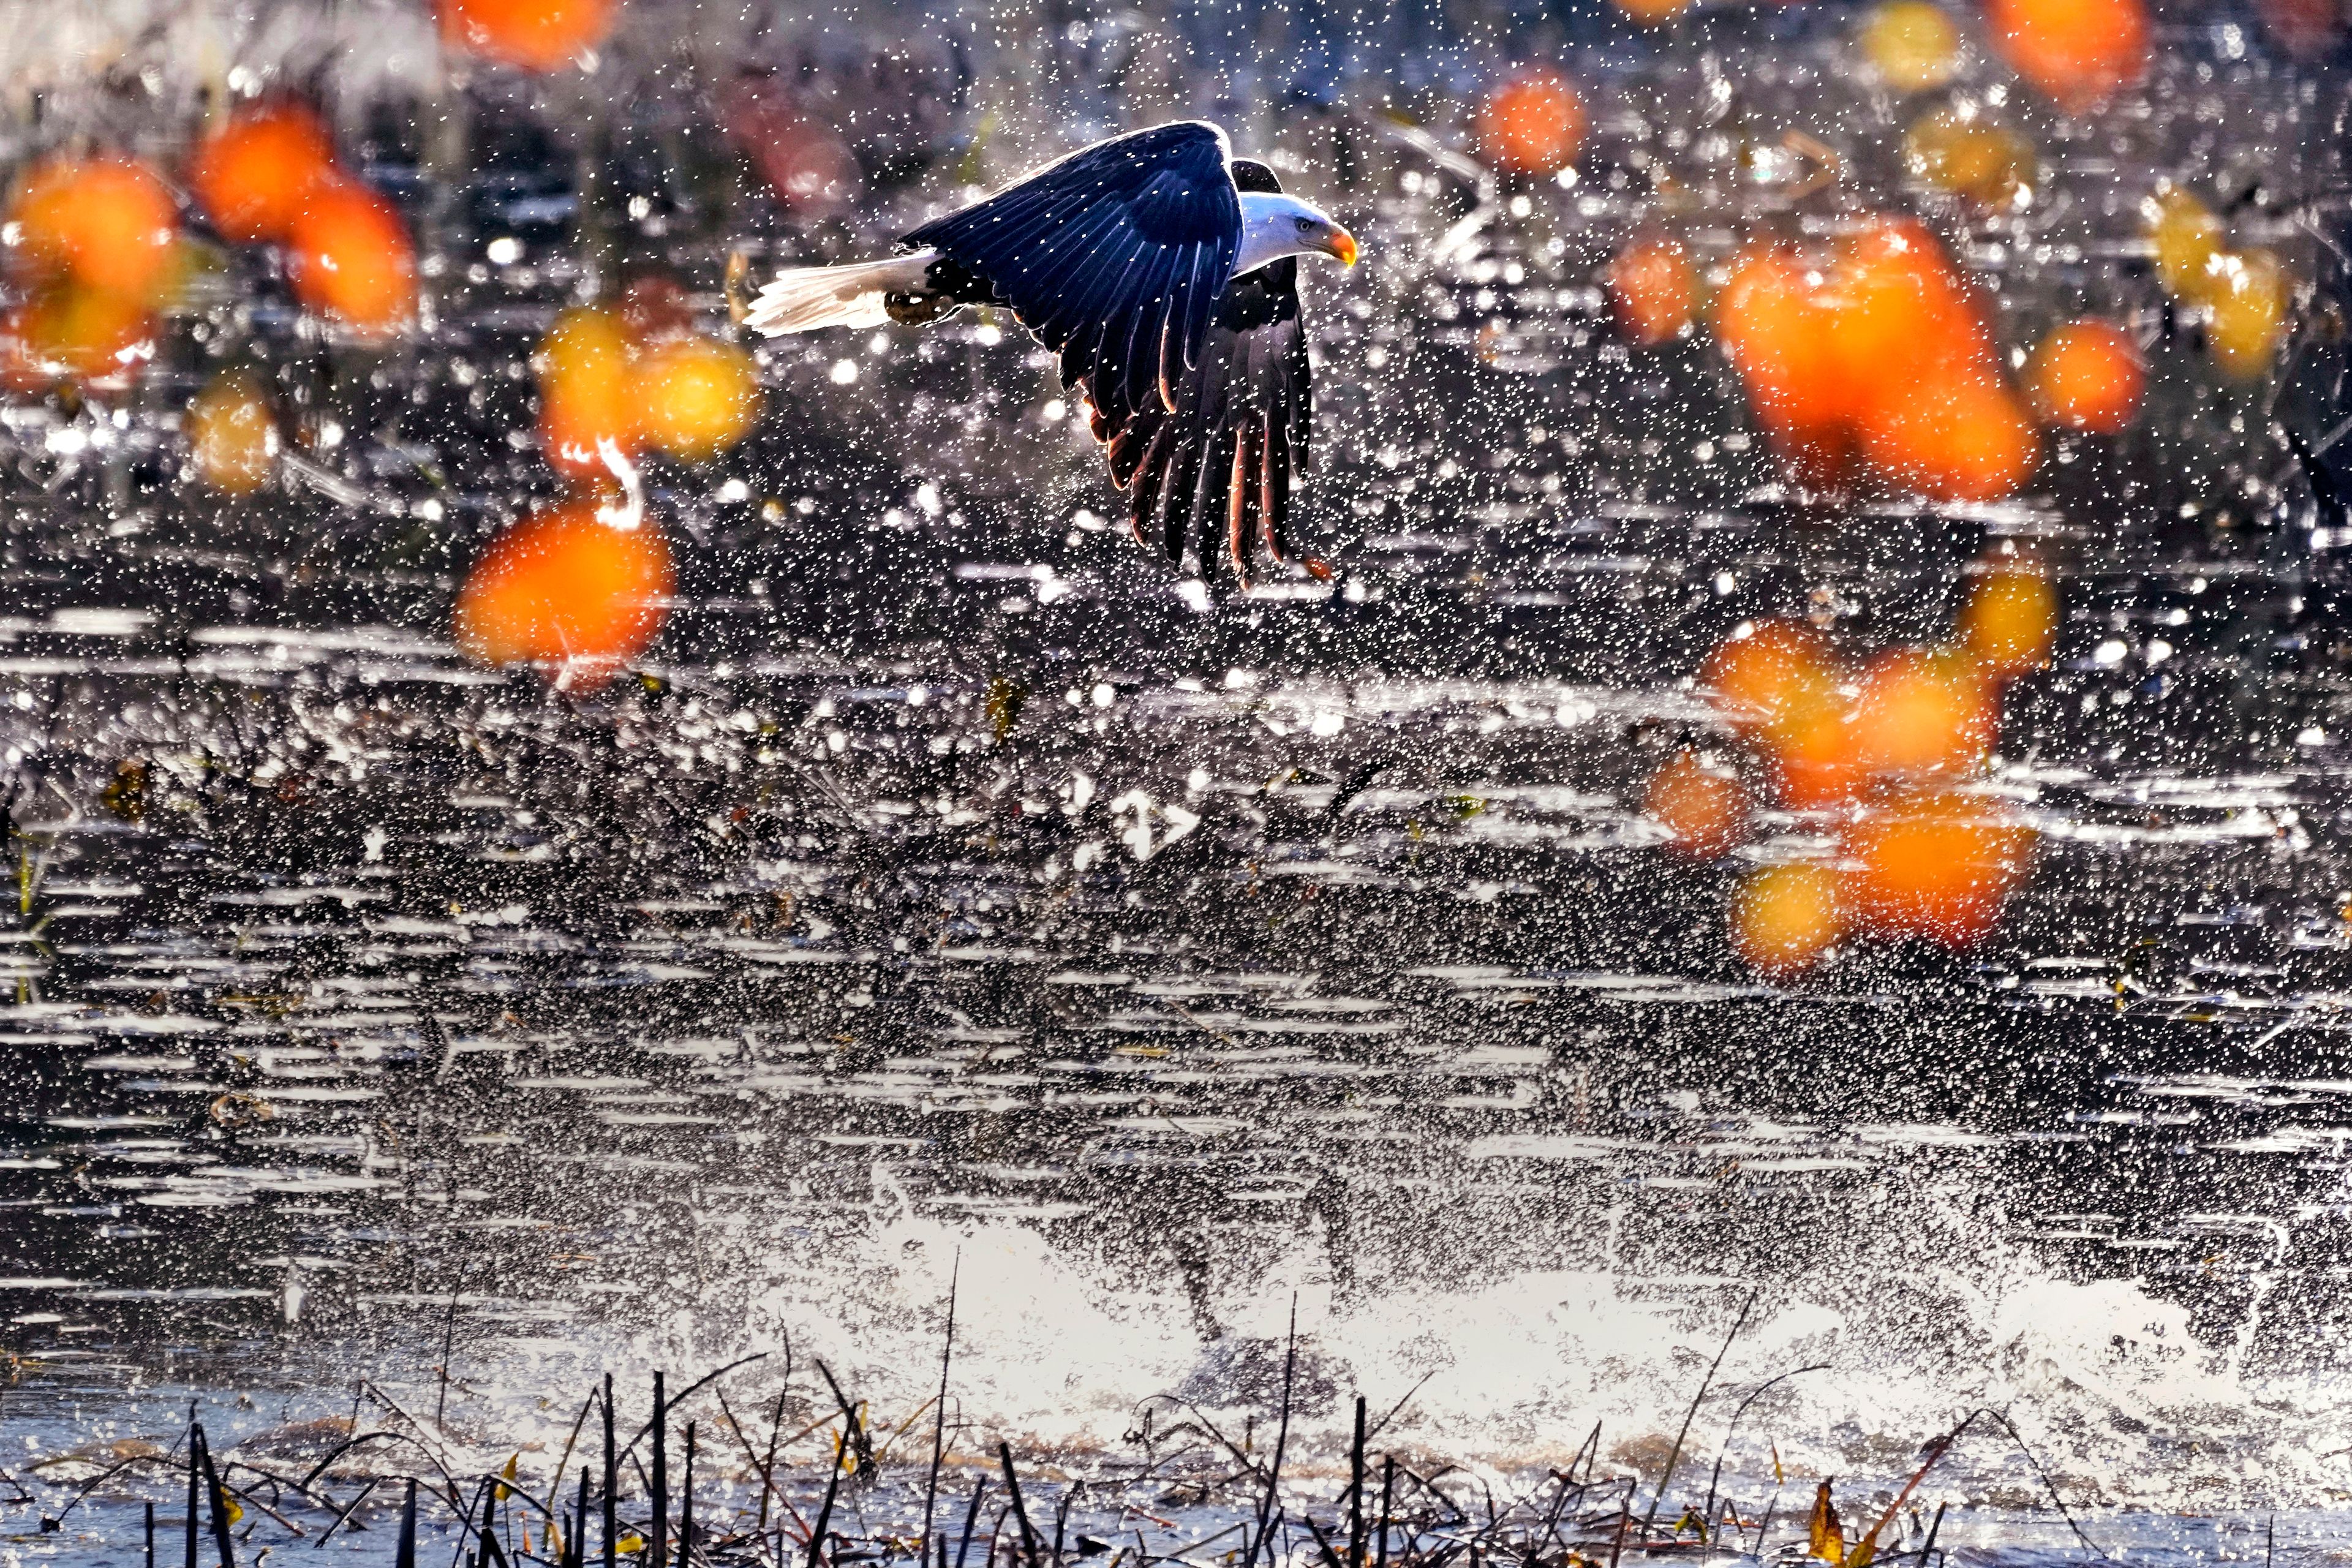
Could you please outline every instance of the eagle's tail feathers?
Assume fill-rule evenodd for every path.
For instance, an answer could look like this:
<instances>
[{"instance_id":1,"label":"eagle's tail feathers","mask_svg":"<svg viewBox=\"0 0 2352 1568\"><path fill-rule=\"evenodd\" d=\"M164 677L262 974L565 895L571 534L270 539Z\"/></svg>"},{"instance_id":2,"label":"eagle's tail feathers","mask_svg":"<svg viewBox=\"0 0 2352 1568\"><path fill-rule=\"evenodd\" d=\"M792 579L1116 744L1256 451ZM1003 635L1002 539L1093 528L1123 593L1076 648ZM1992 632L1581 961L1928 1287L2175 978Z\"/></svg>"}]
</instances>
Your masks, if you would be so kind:
<instances>
[{"instance_id":1,"label":"eagle's tail feathers","mask_svg":"<svg viewBox=\"0 0 2352 1568\"><path fill-rule=\"evenodd\" d=\"M768 336L839 326L867 328L888 322L887 296L926 294L928 270L936 254L919 252L871 262L784 270L761 289L746 319L747 324Z\"/></svg>"}]
</instances>

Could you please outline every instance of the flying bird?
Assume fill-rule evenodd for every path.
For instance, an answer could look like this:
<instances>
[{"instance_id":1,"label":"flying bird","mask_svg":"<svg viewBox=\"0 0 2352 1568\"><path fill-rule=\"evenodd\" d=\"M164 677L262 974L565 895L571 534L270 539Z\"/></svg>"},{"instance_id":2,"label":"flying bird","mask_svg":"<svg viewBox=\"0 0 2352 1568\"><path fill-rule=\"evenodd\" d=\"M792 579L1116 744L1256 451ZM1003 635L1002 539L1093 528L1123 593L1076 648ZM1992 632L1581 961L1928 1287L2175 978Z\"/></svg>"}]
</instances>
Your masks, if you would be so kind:
<instances>
[{"instance_id":1,"label":"flying bird","mask_svg":"<svg viewBox=\"0 0 2352 1568\"><path fill-rule=\"evenodd\" d=\"M1288 558L1285 534L1292 478L1307 468L1312 383L1295 258L1316 253L1354 265L1358 242L1327 214L1285 193L1270 167L1233 155L1224 132L1208 122L1175 122L1111 138L1068 155L975 205L930 222L903 237L901 255L863 263L786 270L762 289L747 322L770 336L825 327L929 323L968 304L1004 307L1057 358L1061 384L1082 395L1138 540L1181 563L1190 544L1206 569L1221 529L1224 552L1244 583L1257 546L1279 565Z\"/></svg>"}]
</instances>

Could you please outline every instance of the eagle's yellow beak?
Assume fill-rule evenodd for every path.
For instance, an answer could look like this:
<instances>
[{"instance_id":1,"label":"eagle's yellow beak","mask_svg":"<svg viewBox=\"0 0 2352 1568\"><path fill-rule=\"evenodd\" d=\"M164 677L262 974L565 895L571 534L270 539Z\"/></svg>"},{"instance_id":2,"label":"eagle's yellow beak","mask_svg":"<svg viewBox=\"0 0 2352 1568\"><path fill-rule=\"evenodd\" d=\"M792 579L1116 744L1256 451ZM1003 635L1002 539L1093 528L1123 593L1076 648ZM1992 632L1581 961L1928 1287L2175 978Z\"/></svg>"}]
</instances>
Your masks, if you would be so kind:
<instances>
[{"instance_id":1,"label":"eagle's yellow beak","mask_svg":"<svg viewBox=\"0 0 2352 1568\"><path fill-rule=\"evenodd\" d=\"M1330 240L1330 254L1347 267L1352 268L1358 262L1360 251L1357 240L1344 229L1334 225Z\"/></svg>"}]
</instances>

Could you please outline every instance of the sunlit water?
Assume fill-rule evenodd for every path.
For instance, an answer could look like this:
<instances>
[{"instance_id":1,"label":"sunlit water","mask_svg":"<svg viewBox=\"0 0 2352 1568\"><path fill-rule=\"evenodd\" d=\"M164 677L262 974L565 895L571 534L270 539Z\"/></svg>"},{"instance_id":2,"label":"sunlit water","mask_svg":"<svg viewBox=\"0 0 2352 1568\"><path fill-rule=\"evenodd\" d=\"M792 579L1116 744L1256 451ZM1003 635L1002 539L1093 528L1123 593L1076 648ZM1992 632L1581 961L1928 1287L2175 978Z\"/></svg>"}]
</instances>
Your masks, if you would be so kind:
<instances>
[{"instance_id":1,"label":"sunlit water","mask_svg":"<svg viewBox=\"0 0 2352 1568\"><path fill-rule=\"evenodd\" d=\"M1186 1400L1263 1449L1296 1312L1294 1474L1320 1507L1341 1483L1352 1395L1393 1414L1374 1448L1531 1488L1601 1428L1600 1468L1656 1486L1678 1425L1742 1311L1676 1474L1676 1507L1717 1458L1741 1517L1796 1540L1817 1479L1872 1521L1936 1435L1978 1405L2005 1410L2032 1452L1980 1426L1928 1479L1906 1542L1947 1501L1939 1544L2012 1559L2081 1555L2051 1487L2100 1546L2146 1561L2326 1552L2352 1459L2345 1336L2347 864L2341 544L2262 436L2264 417L2323 420L2332 350L2301 352L2277 398L2200 390L2190 343L2159 345L2153 435L2053 463L2030 500L1962 515L1815 505L1780 490L1712 349L1631 356L1610 342L1590 273L1640 208L1612 176L1657 135L1634 111L1719 69L1674 55L1617 85L1581 192L1538 191L1522 214L1366 118L1304 116L1289 133L1374 245L1370 278L1316 280L1326 459L1303 516L1337 579L1213 591L1148 562L1119 536L1084 436L1017 341L987 323L775 349L768 425L720 469L649 476L682 568L678 609L642 672L585 697L464 664L445 637L455 576L533 475L521 355L579 275L560 227L513 267L456 282L436 353L394 363L305 349L264 308L256 329L339 420L284 495L227 506L181 494L154 412L194 384L170 355L139 418L60 406L12 410L0 739L14 775L0 1291L21 1379L0 1401L1 1563L128 1563L149 1500L178 1551L176 1482L134 1470L40 1531L94 1468L60 1453L131 1437L170 1447L193 1399L222 1450L299 1469L330 1445L321 1420L432 1426L458 1474L518 1468L542 1493L601 1372L632 1402L755 1353L686 1414L763 1438L781 1391L799 1428L829 1407L819 1359L894 1440L862 1534L915 1517L953 1280L952 1499L1005 1440L1051 1477L1108 1478L1074 1518L1171 1551L1234 1517L1128 1477ZM2014 689L1990 784L2041 830L2035 877L1992 942L1965 956L1869 945L1789 990L1755 983L1725 944L1721 874L1667 858L1637 806L1647 773L1680 742L1725 743L1687 677L1740 620L1802 612L1861 643L1939 636L1969 560L2029 542L2059 566L2067 612L2056 665ZM2107 285L2153 299L2089 204L2115 150L2055 144L2057 260L1972 257L2027 292L2109 246ZM2237 63L2215 89L2260 157L2321 138L2333 100ZM1704 136L1664 142L1732 202L1771 205ZM1768 55L1756 115L1804 92L1827 45ZM714 1510L757 1506L732 1431L703 1471ZM334 1549L388 1561L387 1489ZM722 246L677 244L669 259L713 289ZM1751 858L1800 851L1811 825L1780 818ZM803 1436L790 1490L805 1510L823 1439ZM2182 158L2161 115L2126 152ZM455 226L457 263L504 219Z\"/></svg>"}]
</instances>

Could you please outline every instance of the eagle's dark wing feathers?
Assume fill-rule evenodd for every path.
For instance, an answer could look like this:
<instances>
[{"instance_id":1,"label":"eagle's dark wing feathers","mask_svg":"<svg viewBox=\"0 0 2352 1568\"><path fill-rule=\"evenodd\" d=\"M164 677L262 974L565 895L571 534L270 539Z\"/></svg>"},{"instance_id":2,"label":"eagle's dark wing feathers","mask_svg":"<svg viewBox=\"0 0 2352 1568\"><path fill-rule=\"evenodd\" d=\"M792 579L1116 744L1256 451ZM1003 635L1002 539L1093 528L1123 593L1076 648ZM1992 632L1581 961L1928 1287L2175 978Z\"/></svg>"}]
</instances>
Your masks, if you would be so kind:
<instances>
[{"instance_id":1,"label":"eagle's dark wing feathers","mask_svg":"<svg viewBox=\"0 0 2352 1568\"><path fill-rule=\"evenodd\" d=\"M1058 357L1063 384L1081 387L1097 417L1116 428L1139 410L1172 405L1175 386L1195 367L1211 313L1239 247L1243 221L1223 132L1209 124L1182 121L1115 138L1072 154L1002 194L913 231L905 243L932 248L987 281L993 296Z\"/></svg>"},{"instance_id":2,"label":"eagle's dark wing feathers","mask_svg":"<svg viewBox=\"0 0 2352 1568\"><path fill-rule=\"evenodd\" d=\"M1292 478L1308 468L1311 376L1294 258L1283 258L1233 280L1213 303L1195 363L1173 387L1169 404L1139 405L1115 426L1097 416L1095 434L1105 440L1114 481L1129 494L1131 523L1137 537L1180 563L1189 543L1207 567L1218 531L1235 573L1246 580L1253 549L1261 545L1277 564L1286 558L1286 527ZM1239 190L1275 192L1281 188L1270 168L1237 159L1232 170Z\"/></svg>"}]
</instances>

